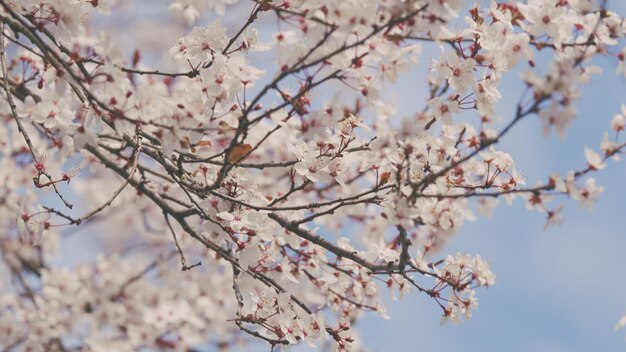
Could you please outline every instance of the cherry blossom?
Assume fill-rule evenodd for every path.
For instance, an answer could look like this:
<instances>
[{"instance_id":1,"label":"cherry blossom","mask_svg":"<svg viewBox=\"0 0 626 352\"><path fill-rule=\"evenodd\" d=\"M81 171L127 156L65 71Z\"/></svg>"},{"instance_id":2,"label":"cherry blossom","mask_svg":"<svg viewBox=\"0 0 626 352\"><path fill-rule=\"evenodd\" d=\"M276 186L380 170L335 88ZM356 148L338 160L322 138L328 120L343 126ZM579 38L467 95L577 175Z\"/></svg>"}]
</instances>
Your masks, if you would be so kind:
<instances>
[{"instance_id":1,"label":"cherry blossom","mask_svg":"<svg viewBox=\"0 0 626 352\"><path fill-rule=\"evenodd\" d=\"M458 102L454 101L450 101L444 102L440 97L436 97L428 101L428 106L432 109L434 117L444 122L442 123L451 124L452 122L452 113L459 112L459 106Z\"/></svg>"},{"instance_id":2,"label":"cherry blossom","mask_svg":"<svg viewBox=\"0 0 626 352\"><path fill-rule=\"evenodd\" d=\"M611 121L611 128L617 132L623 131L625 129L626 123L626 105L622 105L621 110L621 114L616 114L612 120Z\"/></svg>"},{"instance_id":3,"label":"cherry blossom","mask_svg":"<svg viewBox=\"0 0 626 352\"><path fill-rule=\"evenodd\" d=\"M172 3L168 8L177 18L184 20L187 25L191 26L196 22L200 15L200 13L196 7L195 1L189 0L184 1L177 1Z\"/></svg>"},{"instance_id":4,"label":"cherry blossom","mask_svg":"<svg viewBox=\"0 0 626 352\"><path fill-rule=\"evenodd\" d=\"M242 1L232 0L175 0L165 4L148 4L158 15L124 12L134 6L111 0L0 0L1 117L0 137L0 247L0 348L39 351L91 350L98 351L241 349L264 342L273 350L305 343L323 350L365 350L356 325L366 311L393 322L388 300L425 300L441 311L441 324L467 321L477 314L482 290L497 284L497 268L479 254L453 253L448 246L469 222L491 216L498 205L521 202L545 220L546 227L564 222L564 209L574 203L591 211L606 188L595 181L623 153L626 105L616 104L614 117L592 116L607 129L602 140L585 141L572 169L540 178L526 177L514 153L503 142L527 120L538 120L547 138L553 131L562 140L579 117L578 108L586 85L605 74L594 64L597 58L614 63L616 75L626 77L623 15L611 11L603 1L583 0L558 1L468 2L457 0ZM155 39L140 36L147 23L160 28ZM412 97L407 104L396 104L399 97ZM530 143L542 133L523 137ZM78 251L72 239L83 241Z\"/></svg>"},{"instance_id":5,"label":"cherry blossom","mask_svg":"<svg viewBox=\"0 0 626 352\"><path fill-rule=\"evenodd\" d=\"M589 166L593 169L598 170L605 168L606 166L603 161L603 158L597 153L591 149L586 147L584 152Z\"/></svg>"}]
</instances>

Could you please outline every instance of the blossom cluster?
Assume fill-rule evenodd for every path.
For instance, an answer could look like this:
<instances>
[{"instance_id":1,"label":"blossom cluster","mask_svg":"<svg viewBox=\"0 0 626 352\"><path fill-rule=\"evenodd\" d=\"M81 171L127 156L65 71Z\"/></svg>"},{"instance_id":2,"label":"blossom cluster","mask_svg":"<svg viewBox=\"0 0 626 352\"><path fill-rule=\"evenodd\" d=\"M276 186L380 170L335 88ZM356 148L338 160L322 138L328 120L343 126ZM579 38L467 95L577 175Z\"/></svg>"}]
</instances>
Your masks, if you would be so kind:
<instances>
[{"instance_id":1,"label":"blossom cluster","mask_svg":"<svg viewBox=\"0 0 626 352\"><path fill-rule=\"evenodd\" d=\"M37 351L80 349L99 351L192 350L208 345L223 349L258 339L276 347L301 343L357 351L361 343L352 325L368 310L389 319L385 302L416 292L410 299L430 299L441 309L442 323L469 320L478 305L479 289L497 284L487 260L478 255L446 253L446 246L468 221L490 215L501 199L526 202L527 208L544 214L547 226L562 221L560 198L569 198L590 209L603 191L592 175L623 152L626 107L607 124L607 134L597 148L586 147L580 154L580 167L563 175L553 174L528 186L512 155L497 145L524 120L539 118L545 134L566 138L585 84L602 73L592 60L601 55L614 61L617 75L626 76L626 21L601 1L581 0L484 1L469 8L463 0L255 0L174 0L166 8L182 35L161 43L159 58L145 57L140 40L130 48L120 39L134 31L125 27L122 33L97 33L91 19L125 8L112 0L0 0L2 87L0 137L0 245L0 347ZM414 114L400 117L388 98L399 78L417 70L427 73L427 98L415 100ZM524 91L502 126L495 113L504 91L503 80L511 76ZM78 236L98 253L76 263L60 257ZM239 24L228 20L244 16Z\"/></svg>"}]
</instances>

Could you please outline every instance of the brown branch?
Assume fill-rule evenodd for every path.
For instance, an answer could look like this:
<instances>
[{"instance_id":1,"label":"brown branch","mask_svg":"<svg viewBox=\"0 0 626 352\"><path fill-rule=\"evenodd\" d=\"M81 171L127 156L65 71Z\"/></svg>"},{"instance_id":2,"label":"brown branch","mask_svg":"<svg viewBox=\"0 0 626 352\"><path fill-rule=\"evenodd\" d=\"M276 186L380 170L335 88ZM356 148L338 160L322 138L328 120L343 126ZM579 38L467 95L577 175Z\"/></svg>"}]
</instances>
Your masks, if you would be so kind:
<instances>
[{"instance_id":1,"label":"brown branch","mask_svg":"<svg viewBox=\"0 0 626 352\"><path fill-rule=\"evenodd\" d=\"M171 233L174 240L175 246L179 255L181 262L181 269L182 271L186 271L201 265L201 262L197 262L197 263L190 266L187 266L187 262L183 252L179 244L175 231L172 226L168 216L167 212L163 211L163 214L167 225Z\"/></svg>"}]
</instances>

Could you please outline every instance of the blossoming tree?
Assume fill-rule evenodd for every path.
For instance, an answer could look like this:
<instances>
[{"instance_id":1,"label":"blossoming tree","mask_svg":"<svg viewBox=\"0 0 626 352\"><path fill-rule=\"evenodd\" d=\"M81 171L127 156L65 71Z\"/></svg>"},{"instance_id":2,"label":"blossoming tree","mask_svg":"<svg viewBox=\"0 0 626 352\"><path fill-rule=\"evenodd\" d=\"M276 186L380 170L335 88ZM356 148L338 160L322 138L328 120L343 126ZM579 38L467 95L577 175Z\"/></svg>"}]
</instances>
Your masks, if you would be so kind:
<instances>
[{"instance_id":1,"label":"blossoming tree","mask_svg":"<svg viewBox=\"0 0 626 352\"><path fill-rule=\"evenodd\" d=\"M132 29L139 23L123 23L123 36L96 33L89 19L126 9L110 0L0 0L1 125L0 130L0 252L2 260L0 307L0 346L6 350L40 351L69 350L117 351L152 350L200 351L207 346L225 348L260 339L273 347L306 343L346 350L360 346L350 326L367 310L386 317L385 297L429 300L441 309L442 322L470 320L480 289L496 282L487 261L477 255L446 253L446 245L466 220L490 213L500 200L526 202L528 208L544 214L547 226L561 221L560 208L550 201L560 196L591 207L602 191L592 175L624 150L625 107L613 117L606 117L607 135L598 148L586 148L578 169L563 175L552 174L528 187L510 154L497 148L506 134L527 119L541 119L545 133L565 137L583 86L601 73L590 61L597 55L612 59L618 75L626 77L625 20L603 1L581 0L480 1L444 0L241 0L173 0L169 18L187 29L178 39L156 32L162 56L149 59ZM428 89L428 99L414 101L414 114L400 118L386 100L399 76L410 70L428 71L429 79L414 86ZM93 259L70 265L55 255L78 229L94 239ZM494 118L504 76L516 77L524 92L502 126ZM431 58L420 54L427 45L441 53ZM71 248L77 256L90 249Z\"/></svg>"}]
</instances>

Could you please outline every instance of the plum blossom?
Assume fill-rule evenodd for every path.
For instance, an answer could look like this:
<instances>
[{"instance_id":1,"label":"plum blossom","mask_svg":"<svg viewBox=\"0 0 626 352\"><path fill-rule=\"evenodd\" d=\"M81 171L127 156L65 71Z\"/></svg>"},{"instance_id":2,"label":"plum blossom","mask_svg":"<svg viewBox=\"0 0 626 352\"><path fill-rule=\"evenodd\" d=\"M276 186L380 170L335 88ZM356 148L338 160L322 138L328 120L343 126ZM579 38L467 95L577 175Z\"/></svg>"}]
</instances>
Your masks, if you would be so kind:
<instances>
[{"instance_id":1,"label":"plum blossom","mask_svg":"<svg viewBox=\"0 0 626 352\"><path fill-rule=\"evenodd\" d=\"M523 24L524 27L531 35L538 36L545 33L553 38L558 42L567 34L568 22L569 18L566 14L566 7L560 5L558 0L550 0L546 1L538 0L529 0L527 4L521 3L517 4L520 11L528 22Z\"/></svg>"},{"instance_id":2,"label":"plum blossom","mask_svg":"<svg viewBox=\"0 0 626 352\"><path fill-rule=\"evenodd\" d=\"M238 0L211 0L207 2L208 8L211 10L215 10L215 11L218 15L223 16L225 15L225 10L227 5L232 5L238 2Z\"/></svg>"},{"instance_id":3,"label":"plum blossom","mask_svg":"<svg viewBox=\"0 0 626 352\"><path fill-rule=\"evenodd\" d=\"M622 51L622 52L618 54L618 60L619 62L616 69L616 75L624 76L625 79L626 77L626 46Z\"/></svg>"},{"instance_id":4,"label":"plum blossom","mask_svg":"<svg viewBox=\"0 0 626 352\"><path fill-rule=\"evenodd\" d=\"M597 153L591 149L589 148L585 148L584 153L588 164L592 169L596 170L600 170L606 167L606 166L602 157Z\"/></svg>"},{"instance_id":5,"label":"plum blossom","mask_svg":"<svg viewBox=\"0 0 626 352\"><path fill-rule=\"evenodd\" d=\"M567 129L575 117L576 115L576 110L571 107L561 107L557 102L552 102L548 109L542 110L539 114L539 118L543 121L544 125L543 129L544 135L549 135L553 127L560 139L565 139Z\"/></svg>"},{"instance_id":6,"label":"plum blossom","mask_svg":"<svg viewBox=\"0 0 626 352\"><path fill-rule=\"evenodd\" d=\"M317 181L327 182L330 180L330 176L327 170L327 166L330 161L329 157L320 156L318 152L308 146L306 142L299 141L296 145L289 144L288 147L293 154L295 154L299 161L294 167L297 173L313 182L319 182Z\"/></svg>"},{"instance_id":7,"label":"plum blossom","mask_svg":"<svg viewBox=\"0 0 626 352\"><path fill-rule=\"evenodd\" d=\"M223 50L228 41L225 28L222 26L221 21L217 20L206 27L194 27L190 33L183 37L179 38L177 44L170 49L170 54L177 60L187 59L195 62L207 60L210 61L215 55Z\"/></svg>"},{"instance_id":8,"label":"plum blossom","mask_svg":"<svg viewBox=\"0 0 626 352\"><path fill-rule=\"evenodd\" d=\"M195 1L191 0L179 0L170 4L168 8L173 15L178 18L185 21L185 23L189 26L193 25L196 22L200 15L200 13L194 5Z\"/></svg>"},{"instance_id":9,"label":"plum blossom","mask_svg":"<svg viewBox=\"0 0 626 352\"><path fill-rule=\"evenodd\" d=\"M626 326L626 315L624 315L616 324L614 328L614 330L618 330L624 328L622 327Z\"/></svg>"},{"instance_id":10,"label":"plum blossom","mask_svg":"<svg viewBox=\"0 0 626 352\"><path fill-rule=\"evenodd\" d=\"M624 130L626 126L626 105L622 104L621 109L621 114L616 114L612 120L611 121L611 126L614 131L619 132Z\"/></svg>"},{"instance_id":11,"label":"plum blossom","mask_svg":"<svg viewBox=\"0 0 626 352\"><path fill-rule=\"evenodd\" d=\"M521 59L528 60L532 60L534 56L534 53L529 45L530 41L528 34L524 33L520 33L512 35L507 36L503 47L503 55L507 62L507 68L510 69L516 66Z\"/></svg>"},{"instance_id":12,"label":"plum blossom","mask_svg":"<svg viewBox=\"0 0 626 352\"><path fill-rule=\"evenodd\" d=\"M618 161L621 159L619 153L620 148L619 144L609 138L609 136L608 132L605 132L603 140L601 143L600 148L602 152L607 158L611 156L613 160Z\"/></svg>"},{"instance_id":13,"label":"plum blossom","mask_svg":"<svg viewBox=\"0 0 626 352\"><path fill-rule=\"evenodd\" d=\"M586 206L590 210L592 210L595 203L598 199L601 193L604 191L604 187L596 185L596 182L594 178L588 178L585 182L584 186L571 194L572 198L578 201L580 207Z\"/></svg>"},{"instance_id":14,"label":"plum blossom","mask_svg":"<svg viewBox=\"0 0 626 352\"><path fill-rule=\"evenodd\" d=\"M474 89L475 95L476 93L477 107L478 111L486 116L492 116L495 112L495 105L502 97L501 92L497 89L499 82L493 79L488 79L478 83L477 83Z\"/></svg>"},{"instance_id":15,"label":"plum blossom","mask_svg":"<svg viewBox=\"0 0 626 352\"><path fill-rule=\"evenodd\" d=\"M31 243L34 245L39 245L42 240L42 236L45 230L49 227L50 215L48 212L43 212L35 210L31 204L32 200L30 197L26 197L21 199L18 205L12 209L13 218L17 226L18 232L21 240L25 242Z\"/></svg>"},{"instance_id":16,"label":"plum blossom","mask_svg":"<svg viewBox=\"0 0 626 352\"><path fill-rule=\"evenodd\" d=\"M447 17L450 16L456 17L465 4L462 0L447 0L445 1L431 1L430 3L432 6L431 10L436 13Z\"/></svg>"},{"instance_id":17,"label":"plum blossom","mask_svg":"<svg viewBox=\"0 0 626 352\"><path fill-rule=\"evenodd\" d=\"M434 63L433 68L439 79L447 80L451 87L461 94L465 93L468 89L474 85L475 81L473 76L473 72L476 62L473 58L461 59L457 53L451 51L447 51L440 61Z\"/></svg>"},{"instance_id":18,"label":"plum blossom","mask_svg":"<svg viewBox=\"0 0 626 352\"><path fill-rule=\"evenodd\" d=\"M434 117L438 120L440 120L445 124L452 124L452 113L459 112L459 105L457 101L443 101L441 98L437 97L428 101L428 106L432 109Z\"/></svg>"}]
</instances>

